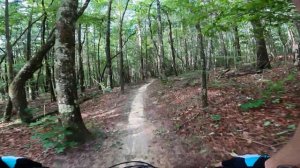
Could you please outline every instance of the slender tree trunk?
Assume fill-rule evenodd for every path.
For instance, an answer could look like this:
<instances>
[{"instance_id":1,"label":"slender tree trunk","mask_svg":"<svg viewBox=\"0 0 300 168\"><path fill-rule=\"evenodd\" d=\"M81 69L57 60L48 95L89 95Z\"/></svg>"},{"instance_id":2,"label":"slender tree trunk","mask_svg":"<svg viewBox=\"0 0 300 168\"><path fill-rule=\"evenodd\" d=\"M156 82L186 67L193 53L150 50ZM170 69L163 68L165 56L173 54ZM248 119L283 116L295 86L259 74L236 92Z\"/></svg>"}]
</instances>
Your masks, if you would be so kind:
<instances>
[{"instance_id":1,"label":"slender tree trunk","mask_svg":"<svg viewBox=\"0 0 300 168\"><path fill-rule=\"evenodd\" d=\"M83 62L82 53L82 47L81 36L82 32L81 28L82 30L81 24L79 24L78 29L78 36L77 34L78 41L77 39L78 43L78 60L79 70L78 74L80 89L81 92L85 92L84 76Z\"/></svg>"},{"instance_id":2,"label":"slender tree trunk","mask_svg":"<svg viewBox=\"0 0 300 168\"><path fill-rule=\"evenodd\" d=\"M144 46L145 50L145 69L144 73L146 80L149 76L148 74L149 70L149 58L148 54L149 56L148 51L148 40L146 35L145 37L145 48Z\"/></svg>"},{"instance_id":3,"label":"slender tree trunk","mask_svg":"<svg viewBox=\"0 0 300 168\"><path fill-rule=\"evenodd\" d=\"M51 96L51 100L52 102L56 101L56 98L52 81L51 75L51 71L49 63L48 54L46 54L45 59L45 92L51 91L50 92ZM44 0L42 0L42 5L44 13L44 17L42 21L42 24L41 29L42 27L41 34L41 46L44 46L45 44L45 43L46 25L48 16L45 7Z\"/></svg>"},{"instance_id":4,"label":"slender tree trunk","mask_svg":"<svg viewBox=\"0 0 300 168\"><path fill-rule=\"evenodd\" d=\"M85 38L86 36L86 53L87 69L88 72L87 76L88 86L91 87L92 85L92 75L91 71L90 56L89 35L88 25L86 25Z\"/></svg>"},{"instance_id":5,"label":"slender tree trunk","mask_svg":"<svg viewBox=\"0 0 300 168\"><path fill-rule=\"evenodd\" d=\"M138 34L138 44L139 48L140 60L141 67L140 68L140 75L142 80L145 80L144 67L145 69L144 64L143 52L142 41L142 33L141 26L141 22L142 21L138 20L137 28Z\"/></svg>"},{"instance_id":6,"label":"slender tree trunk","mask_svg":"<svg viewBox=\"0 0 300 168\"><path fill-rule=\"evenodd\" d=\"M56 58L55 63L55 67L56 73L55 73L57 93L58 106L60 117L62 124L71 134L67 136L67 139L74 141L81 142L85 141L90 134L86 128L84 124L81 116L80 109L78 102L76 82L75 63L75 28L76 20L75 16L77 15L78 0L62 0L60 8L58 9L57 16L56 28L55 35L56 33L55 48L55 54Z\"/></svg>"},{"instance_id":7,"label":"slender tree trunk","mask_svg":"<svg viewBox=\"0 0 300 168\"><path fill-rule=\"evenodd\" d=\"M98 71L97 75L97 79L100 84L101 81L101 73L100 75L101 69L101 63L100 50L101 42L100 44L101 40L102 35L101 37L101 32L99 32L99 35L97 47L97 60L98 58L97 62L98 68L97 73ZM99 88L101 89L100 85Z\"/></svg>"},{"instance_id":8,"label":"slender tree trunk","mask_svg":"<svg viewBox=\"0 0 300 168\"><path fill-rule=\"evenodd\" d=\"M189 60L188 47L187 40L185 37L184 42L184 46L185 60L185 68L188 72L189 68Z\"/></svg>"},{"instance_id":9,"label":"slender tree trunk","mask_svg":"<svg viewBox=\"0 0 300 168\"><path fill-rule=\"evenodd\" d=\"M224 56L225 66L226 69L229 68L228 58L228 54L225 41L223 33L220 33L221 42L222 46L222 48Z\"/></svg>"},{"instance_id":10,"label":"slender tree trunk","mask_svg":"<svg viewBox=\"0 0 300 168\"><path fill-rule=\"evenodd\" d=\"M258 20L254 20L252 21L251 22L253 27L254 37L256 41L256 45L257 61L257 69L260 70L267 68L271 68L271 65L269 59L267 50L266 45L264 34L264 28L260 21Z\"/></svg>"},{"instance_id":11,"label":"slender tree trunk","mask_svg":"<svg viewBox=\"0 0 300 168\"><path fill-rule=\"evenodd\" d=\"M169 28L169 35L170 41L171 53L172 57L173 69L176 76L178 76L177 68L175 67L177 67L176 64L176 53L174 45L174 41L172 27L172 23L169 16L167 12L165 11L167 17Z\"/></svg>"},{"instance_id":12,"label":"slender tree trunk","mask_svg":"<svg viewBox=\"0 0 300 168\"><path fill-rule=\"evenodd\" d=\"M156 54L159 55L158 48L157 44L153 36L152 24L151 17L151 12L150 14L152 6L155 1L154 1L149 5L148 12L148 18L149 26L150 36L152 41L155 48ZM158 68L159 69L157 65L157 72L158 70L159 72Z\"/></svg>"},{"instance_id":13,"label":"slender tree trunk","mask_svg":"<svg viewBox=\"0 0 300 168\"><path fill-rule=\"evenodd\" d=\"M26 51L26 60L29 61L31 57L32 52L31 51L31 35L32 23L31 25L32 19L32 12L31 12L28 24L27 36ZM36 94L35 94L37 90L36 89L34 86L34 82L32 78L30 81L29 79L29 90L30 98L31 100L35 100L36 96ZM25 92L25 96L26 98L26 94Z\"/></svg>"},{"instance_id":14,"label":"slender tree trunk","mask_svg":"<svg viewBox=\"0 0 300 168\"><path fill-rule=\"evenodd\" d=\"M234 28L234 33L235 43L234 43L237 55L237 57L236 61L239 62L241 61L242 54L241 51L240 40L239 35L238 28L236 25Z\"/></svg>"},{"instance_id":15,"label":"slender tree trunk","mask_svg":"<svg viewBox=\"0 0 300 168\"><path fill-rule=\"evenodd\" d=\"M13 53L11 44L10 39L11 41L10 31L9 26L10 28L9 17L9 7L8 0L5 0L5 31L6 43L7 61L7 71L8 81L8 85L10 85L13 80L14 76L13 71ZM4 115L4 120L6 121L10 121L12 113L12 107L13 109L12 102L12 98L10 95L8 98L8 102L6 106L6 109ZM10 92L9 89L8 92ZM25 95L26 97L26 92Z\"/></svg>"},{"instance_id":16,"label":"slender tree trunk","mask_svg":"<svg viewBox=\"0 0 300 168\"><path fill-rule=\"evenodd\" d=\"M105 47L106 55L106 59L107 63L106 63L108 71L108 79L107 84L108 82L108 87L113 88L113 80L112 63L111 56L110 41L111 29L110 31L111 27L111 14L112 4L113 0L109 0L109 2L107 14L108 18L107 19L107 23L106 40L106 49Z\"/></svg>"},{"instance_id":17,"label":"slender tree trunk","mask_svg":"<svg viewBox=\"0 0 300 168\"><path fill-rule=\"evenodd\" d=\"M288 50L286 44L286 42L283 36L282 31L280 25L277 29L279 38L283 46L283 50L284 60L285 64L287 60L286 57L287 59Z\"/></svg>"},{"instance_id":18,"label":"slender tree trunk","mask_svg":"<svg viewBox=\"0 0 300 168\"><path fill-rule=\"evenodd\" d=\"M199 39L200 45L199 43L200 49L200 54L202 62L202 78L201 93L202 107L205 108L208 106L207 86L207 78L206 59L204 50L203 37L202 31L200 23L196 25L197 32L198 30L197 36Z\"/></svg>"},{"instance_id":19,"label":"slender tree trunk","mask_svg":"<svg viewBox=\"0 0 300 168\"><path fill-rule=\"evenodd\" d=\"M164 49L163 32L162 24L161 13L161 7L160 0L156 0L157 2L157 12L158 28L158 50L159 60L158 58L159 64L159 74L161 79L165 80L166 78L165 70L164 55Z\"/></svg>"},{"instance_id":20,"label":"slender tree trunk","mask_svg":"<svg viewBox=\"0 0 300 168\"><path fill-rule=\"evenodd\" d=\"M130 0L127 0L125 8L122 15L120 19L119 34L119 39L120 55L120 81L121 89L121 93L124 94L124 61L123 54L124 56L123 51L123 22L128 6Z\"/></svg>"}]
</instances>

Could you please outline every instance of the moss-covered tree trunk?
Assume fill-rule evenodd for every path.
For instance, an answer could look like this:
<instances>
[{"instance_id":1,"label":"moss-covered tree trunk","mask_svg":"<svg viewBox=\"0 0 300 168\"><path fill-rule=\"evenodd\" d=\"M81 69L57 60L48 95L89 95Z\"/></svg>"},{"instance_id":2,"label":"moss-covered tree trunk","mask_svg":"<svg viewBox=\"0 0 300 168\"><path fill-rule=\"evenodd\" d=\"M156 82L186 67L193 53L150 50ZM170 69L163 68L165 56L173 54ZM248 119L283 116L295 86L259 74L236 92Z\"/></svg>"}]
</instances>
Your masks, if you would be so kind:
<instances>
[{"instance_id":1,"label":"moss-covered tree trunk","mask_svg":"<svg viewBox=\"0 0 300 168\"><path fill-rule=\"evenodd\" d=\"M256 41L256 45L257 59L257 69L261 70L267 68L271 68L271 67L268 55L265 38L264 35L264 28L260 21L258 20L255 20L251 21L253 28L254 37Z\"/></svg>"},{"instance_id":2,"label":"moss-covered tree trunk","mask_svg":"<svg viewBox=\"0 0 300 168\"><path fill-rule=\"evenodd\" d=\"M75 29L77 10L78 4L78 0L62 0L60 8L58 9L55 36L56 34L55 47L55 72L56 86L58 106L60 117L62 124L66 129L72 133L72 134L67 137L69 140L82 142L87 138L90 133L86 128L82 119L78 102L77 91L76 77L75 68Z\"/></svg>"}]
</instances>

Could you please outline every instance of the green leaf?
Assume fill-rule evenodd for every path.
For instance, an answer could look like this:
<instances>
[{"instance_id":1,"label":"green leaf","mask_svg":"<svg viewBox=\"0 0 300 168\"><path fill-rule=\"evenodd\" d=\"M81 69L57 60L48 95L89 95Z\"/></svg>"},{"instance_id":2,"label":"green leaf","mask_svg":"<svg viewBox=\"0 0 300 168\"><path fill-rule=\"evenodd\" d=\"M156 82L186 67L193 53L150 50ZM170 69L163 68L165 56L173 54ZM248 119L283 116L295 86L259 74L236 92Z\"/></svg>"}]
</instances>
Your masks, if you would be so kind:
<instances>
[{"instance_id":1,"label":"green leaf","mask_svg":"<svg viewBox=\"0 0 300 168\"><path fill-rule=\"evenodd\" d=\"M295 130L296 130L296 125L294 124L292 124L288 126L288 129Z\"/></svg>"},{"instance_id":2,"label":"green leaf","mask_svg":"<svg viewBox=\"0 0 300 168\"><path fill-rule=\"evenodd\" d=\"M248 110L257 108L262 107L265 103L266 102L262 99L257 99L255 100L251 100L246 103L245 103L241 105L240 104L240 108L244 111L248 111Z\"/></svg>"},{"instance_id":3,"label":"green leaf","mask_svg":"<svg viewBox=\"0 0 300 168\"><path fill-rule=\"evenodd\" d=\"M265 127L267 127L271 125L271 122L269 121L265 121L264 124Z\"/></svg>"},{"instance_id":4,"label":"green leaf","mask_svg":"<svg viewBox=\"0 0 300 168\"><path fill-rule=\"evenodd\" d=\"M222 117L220 117L222 116L218 114L214 114L210 116L213 121L220 121Z\"/></svg>"}]
</instances>

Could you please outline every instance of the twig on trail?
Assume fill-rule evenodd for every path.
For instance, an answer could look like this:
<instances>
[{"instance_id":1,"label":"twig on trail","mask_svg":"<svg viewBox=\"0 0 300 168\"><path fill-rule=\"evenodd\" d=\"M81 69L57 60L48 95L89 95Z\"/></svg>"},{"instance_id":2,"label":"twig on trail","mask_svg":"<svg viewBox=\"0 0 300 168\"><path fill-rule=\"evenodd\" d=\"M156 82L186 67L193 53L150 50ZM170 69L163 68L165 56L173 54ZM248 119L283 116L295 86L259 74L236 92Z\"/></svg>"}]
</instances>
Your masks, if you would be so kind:
<instances>
[{"instance_id":1,"label":"twig on trail","mask_svg":"<svg viewBox=\"0 0 300 168\"><path fill-rule=\"evenodd\" d=\"M265 144L251 139L241 138L243 137L238 137L238 138L243 140L250 141L252 143L253 143L263 146L267 147L273 150L274 152L276 149L274 146Z\"/></svg>"}]
</instances>

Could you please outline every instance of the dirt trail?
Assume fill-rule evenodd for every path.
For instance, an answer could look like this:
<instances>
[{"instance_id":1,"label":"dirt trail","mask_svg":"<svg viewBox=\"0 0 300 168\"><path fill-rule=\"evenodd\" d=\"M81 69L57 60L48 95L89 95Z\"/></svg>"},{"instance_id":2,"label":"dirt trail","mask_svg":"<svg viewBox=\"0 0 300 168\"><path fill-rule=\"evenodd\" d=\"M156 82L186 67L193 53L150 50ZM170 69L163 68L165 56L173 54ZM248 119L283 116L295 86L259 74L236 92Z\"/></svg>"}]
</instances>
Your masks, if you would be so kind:
<instances>
[{"instance_id":1,"label":"dirt trail","mask_svg":"<svg viewBox=\"0 0 300 168\"><path fill-rule=\"evenodd\" d=\"M154 80L142 86L133 93L126 107L123 107L122 113L127 116L127 120L115 124L116 135L109 137L103 143L100 150L96 151L92 149L94 145L92 144L63 156L58 157L52 167L69 167L82 168L86 167L101 168L106 168L119 163L127 161L142 161L147 162L159 167L170 167L167 157L163 153L162 149L157 142L154 141L154 130L156 130L155 126L151 122L146 119L145 114L144 105L147 88Z\"/></svg>"},{"instance_id":2,"label":"dirt trail","mask_svg":"<svg viewBox=\"0 0 300 168\"><path fill-rule=\"evenodd\" d=\"M149 157L150 151L150 142L153 137L153 132L154 126L150 123L149 123L145 117L144 104L144 98L147 87L153 82L150 83L145 85L140 88L139 88L131 105L128 121L127 131L128 135L124 138L123 143L123 150L122 152L125 157L126 160L139 160L150 161L148 157Z\"/></svg>"}]
</instances>

